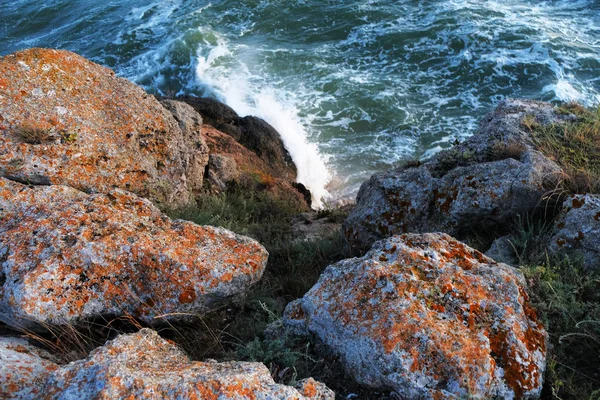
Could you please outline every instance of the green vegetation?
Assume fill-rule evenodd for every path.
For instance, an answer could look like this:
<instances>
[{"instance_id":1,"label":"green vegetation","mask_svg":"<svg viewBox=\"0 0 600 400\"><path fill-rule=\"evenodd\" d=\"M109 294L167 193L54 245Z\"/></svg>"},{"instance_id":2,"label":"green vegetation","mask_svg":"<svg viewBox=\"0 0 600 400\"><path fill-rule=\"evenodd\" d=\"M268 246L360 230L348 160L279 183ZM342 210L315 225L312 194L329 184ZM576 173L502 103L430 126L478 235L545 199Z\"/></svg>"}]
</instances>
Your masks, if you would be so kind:
<instances>
[{"instance_id":1,"label":"green vegetation","mask_svg":"<svg viewBox=\"0 0 600 400\"><path fill-rule=\"evenodd\" d=\"M555 124L548 126L542 126L530 115L526 115L522 121L522 125L531 132L536 147L548 157L556 161L564 169L564 176L561 177L556 189L557 192L575 193L595 193L600 192L600 107L594 110L588 110L577 103L570 103L556 109L561 114L573 114L578 118L573 123Z\"/></svg>"},{"instance_id":2,"label":"green vegetation","mask_svg":"<svg viewBox=\"0 0 600 400\"><path fill-rule=\"evenodd\" d=\"M600 398L600 271L584 270L581 256L577 254L551 255L547 250L553 227L551 221L529 217L517 221L510 241L528 282L530 299L549 335L548 360L542 399L576 400L594 400Z\"/></svg>"}]
</instances>

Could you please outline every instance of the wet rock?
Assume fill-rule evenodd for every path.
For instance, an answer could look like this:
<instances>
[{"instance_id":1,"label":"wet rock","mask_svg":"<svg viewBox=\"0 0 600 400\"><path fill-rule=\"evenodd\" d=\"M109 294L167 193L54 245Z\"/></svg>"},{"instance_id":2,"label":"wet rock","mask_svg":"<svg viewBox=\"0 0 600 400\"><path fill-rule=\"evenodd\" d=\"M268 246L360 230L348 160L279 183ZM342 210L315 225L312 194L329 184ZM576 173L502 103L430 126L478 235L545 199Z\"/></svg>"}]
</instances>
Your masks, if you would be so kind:
<instances>
[{"instance_id":1,"label":"wet rock","mask_svg":"<svg viewBox=\"0 0 600 400\"><path fill-rule=\"evenodd\" d=\"M496 262L445 234L405 234L377 242L364 257L344 260L328 267L314 287L302 298L289 304L285 312L283 322L292 333L314 335L339 356L348 373L360 384L381 390L394 390L403 398L437 399L446 398L535 398L540 395L546 360L546 334L529 303L522 274L513 268Z\"/></svg>"},{"instance_id":2,"label":"wet rock","mask_svg":"<svg viewBox=\"0 0 600 400\"><path fill-rule=\"evenodd\" d=\"M600 268L600 195L587 194L585 195L575 195L565 200L562 211L555 221L555 227L553 236L550 242L550 250L557 253L570 253L576 256L583 256L584 265L586 268L595 269Z\"/></svg>"},{"instance_id":3,"label":"wet rock","mask_svg":"<svg viewBox=\"0 0 600 400\"><path fill-rule=\"evenodd\" d=\"M29 49L0 58L0 176L27 183L68 185L87 192L107 192L116 187L130 191L166 207L175 207L192 204L202 185L203 175L208 158L208 152L200 134L200 120L190 108L180 115L179 121L153 97L148 95L143 89L124 79L116 77L114 72L66 50ZM184 109L180 106L170 107L177 114Z\"/></svg>"},{"instance_id":4,"label":"wet rock","mask_svg":"<svg viewBox=\"0 0 600 400\"><path fill-rule=\"evenodd\" d=\"M344 234L351 245L364 251L377 240L396 234L408 232L432 232L441 231L463 239L477 232L500 231L518 215L525 215L535 209L544 195L556 182L562 171L555 162L545 157L533 147L527 132L520 124L526 114L532 116L540 123L564 122L569 117L555 112L552 106L545 103L507 100L485 119L479 132L461 144L442 152L420 165L403 167L374 175L362 185L357 197L357 205L344 224Z\"/></svg>"},{"instance_id":5,"label":"wet rock","mask_svg":"<svg viewBox=\"0 0 600 400\"><path fill-rule=\"evenodd\" d=\"M37 323L50 324L71 324L87 317L131 315L149 323L189 318L193 315L202 313L221 301L242 293L262 276L268 255L265 249L252 239L234 234L222 228L204 227L185 221L172 221L147 200L116 188L107 194L87 194L65 186L42 186L30 187L1 178L0 183L0 259L2 263L2 277L0 291L0 319L10 325L21 327L36 327Z\"/></svg>"},{"instance_id":6,"label":"wet rock","mask_svg":"<svg viewBox=\"0 0 600 400\"><path fill-rule=\"evenodd\" d=\"M49 359L50 355L43 351L29 344L29 342L23 339L11 337L0 337L0 398L5 399L37 399L42 398L43 388L44 383L49 375L59 367Z\"/></svg>"},{"instance_id":7,"label":"wet rock","mask_svg":"<svg viewBox=\"0 0 600 400\"><path fill-rule=\"evenodd\" d=\"M135 334L123 335L92 352L87 359L72 363L55 371L47 381L45 389L46 398L66 398L89 399L93 398L178 399L246 399L250 400L317 399L334 399L320 395L323 391L322 386L315 382L314 390L310 390L310 382L304 385L302 394L292 387L276 384L264 364L247 362L193 362L172 343L160 338L157 333L145 328Z\"/></svg>"},{"instance_id":8,"label":"wet rock","mask_svg":"<svg viewBox=\"0 0 600 400\"><path fill-rule=\"evenodd\" d=\"M188 96L178 98L189 104L205 118L207 124L231 136L239 143L254 153L262 160L273 168L278 171L278 176L290 181L296 181L296 167L279 134L272 126L262 119L254 116L239 117L233 109L213 99L205 98L196 98Z\"/></svg>"},{"instance_id":9,"label":"wet rock","mask_svg":"<svg viewBox=\"0 0 600 400\"><path fill-rule=\"evenodd\" d=\"M262 119L254 116L247 116L237 120L243 134L236 140L243 145L257 154L263 160L275 168L281 171L289 181L295 181L297 171L290 155L285 147L280 135L272 126Z\"/></svg>"}]
</instances>

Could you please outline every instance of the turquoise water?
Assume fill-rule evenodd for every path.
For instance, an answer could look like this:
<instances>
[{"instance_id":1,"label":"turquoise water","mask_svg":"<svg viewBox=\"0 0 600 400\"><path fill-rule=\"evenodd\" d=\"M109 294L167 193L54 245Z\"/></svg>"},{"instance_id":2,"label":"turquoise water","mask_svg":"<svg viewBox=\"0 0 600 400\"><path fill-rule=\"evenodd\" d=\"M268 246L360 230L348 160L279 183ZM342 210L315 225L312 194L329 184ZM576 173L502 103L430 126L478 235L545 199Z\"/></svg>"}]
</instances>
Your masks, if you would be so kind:
<instances>
[{"instance_id":1,"label":"turquoise water","mask_svg":"<svg viewBox=\"0 0 600 400\"><path fill-rule=\"evenodd\" d=\"M600 103L600 1L453 0L435 1L280 0L276 1L134 0L94 2L82 0L2 1L0 7L0 56L29 46L69 49L107 66L153 92L165 94L190 93L215 95L242 113L264 117L279 130L299 169L299 179L319 197L335 199L352 196L364 179L405 159L427 156L473 133L481 116L506 96L558 101L576 100L589 105Z\"/></svg>"}]
</instances>

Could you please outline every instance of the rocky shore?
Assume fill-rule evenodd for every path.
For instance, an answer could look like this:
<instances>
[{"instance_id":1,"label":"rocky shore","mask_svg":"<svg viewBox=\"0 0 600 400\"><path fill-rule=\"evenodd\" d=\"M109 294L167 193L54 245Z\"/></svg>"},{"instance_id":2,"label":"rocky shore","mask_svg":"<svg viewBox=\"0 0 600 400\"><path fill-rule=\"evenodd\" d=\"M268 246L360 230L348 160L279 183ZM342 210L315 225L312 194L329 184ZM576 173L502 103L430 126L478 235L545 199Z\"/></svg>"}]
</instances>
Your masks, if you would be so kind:
<instances>
[{"instance_id":1,"label":"rocky shore","mask_svg":"<svg viewBox=\"0 0 600 400\"><path fill-rule=\"evenodd\" d=\"M311 211L311 193L296 181L296 168L277 131L259 117L241 117L216 100L190 97L167 99L155 97L103 67L65 50L31 49L0 58L0 320L4 324L0 341L0 397L15 399L112 398L285 399L383 398L406 399L489 398L516 399L552 397L557 379L554 327L540 300L541 274L532 255L581 260L581 270L594 276L600 264L600 206L592 172L583 184L572 162L557 156L543 142L553 131L589 122L591 113L574 105L559 107L535 101L506 100L484 119L476 135L422 162L412 162L376 175L362 185L353 209ZM65 331L77 339L77 351L64 340ZM543 226L524 243L523 232Z\"/></svg>"}]
</instances>

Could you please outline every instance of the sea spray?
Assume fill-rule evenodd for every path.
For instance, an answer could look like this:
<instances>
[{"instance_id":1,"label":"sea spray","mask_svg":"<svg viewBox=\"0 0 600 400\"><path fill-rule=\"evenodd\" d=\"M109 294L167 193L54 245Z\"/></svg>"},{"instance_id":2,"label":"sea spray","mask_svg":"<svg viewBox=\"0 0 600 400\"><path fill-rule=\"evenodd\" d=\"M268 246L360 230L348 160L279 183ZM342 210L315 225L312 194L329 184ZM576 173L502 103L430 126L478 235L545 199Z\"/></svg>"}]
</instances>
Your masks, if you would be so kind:
<instances>
[{"instance_id":1,"label":"sea spray","mask_svg":"<svg viewBox=\"0 0 600 400\"><path fill-rule=\"evenodd\" d=\"M234 109L241 116L252 115L260 117L271 124L279 133L297 168L298 173L297 181L303 184L311 191L314 208L322 208L329 197L326 187L331 178L328 170L323 159L320 155L316 144L308 142L306 129L298 115L298 111L294 103L293 95L273 88L251 76L249 69L243 60L233 58L226 41L222 38L216 37L217 45L213 46L209 43L204 43L209 46L208 52L201 44L198 51L196 73L199 81L206 91L214 95ZM235 63L237 68L232 68L231 63Z\"/></svg>"}]
</instances>

